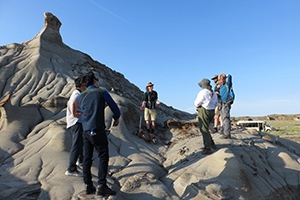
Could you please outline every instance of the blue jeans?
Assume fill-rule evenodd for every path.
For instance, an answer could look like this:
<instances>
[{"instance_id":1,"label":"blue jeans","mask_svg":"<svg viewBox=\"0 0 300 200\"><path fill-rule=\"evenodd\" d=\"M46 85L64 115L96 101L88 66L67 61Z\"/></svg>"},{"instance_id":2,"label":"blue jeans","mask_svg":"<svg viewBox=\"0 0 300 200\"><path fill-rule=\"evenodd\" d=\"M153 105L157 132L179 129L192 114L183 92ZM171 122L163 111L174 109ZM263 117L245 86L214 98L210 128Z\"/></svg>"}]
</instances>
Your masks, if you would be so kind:
<instances>
[{"instance_id":1,"label":"blue jeans","mask_svg":"<svg viewBox=\"0 0 300 200\"><path fill-rule=\"evenodd\" d=\"M83 140L82 135L83 133L82 124L77 122L76 124L70 127L70 128L72 135L72 146L70 151L69 164L68 169L66 169L70 172L73 172L77 170L77 168L76 163L78 159L82 164L83 158Z\"/></svg>"},{"instance_id":2,"label":"blue jeans","mask_svg":"<svg viewBox=\"0 0 300 200\"><path fill-rule=\"evenodd\" d=\"M84 131L83 137L84 145L84 151L83 172L83 177L85 185L89 185L93 184L92 180L91 167L93 162L92 157L93 159L93 151L94 147L97 152L98 160L98 183L101 184L106 184L106 178L108 170L109 153L108 148L108 142L106 132L105 130L95 130L96 134L95 136L90 135L90 131Z\"/></svg>"}]
</instances>

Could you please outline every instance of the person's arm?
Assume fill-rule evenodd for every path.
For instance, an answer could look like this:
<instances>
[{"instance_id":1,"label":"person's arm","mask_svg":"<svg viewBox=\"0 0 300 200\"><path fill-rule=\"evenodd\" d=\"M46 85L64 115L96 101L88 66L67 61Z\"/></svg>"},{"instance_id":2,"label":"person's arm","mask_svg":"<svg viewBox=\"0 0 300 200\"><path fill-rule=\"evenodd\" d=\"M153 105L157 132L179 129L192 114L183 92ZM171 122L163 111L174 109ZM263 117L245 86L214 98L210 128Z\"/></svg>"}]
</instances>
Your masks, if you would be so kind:
<instances>
[{"instance_id":1,"label":"person's arm","mask_svg":"<svg viewBox=\"0 0 300 200\"><path fill-rule=\"evenodd\" d=\"M147 101L143 101L141 107L141 108L145 108L146 102Z\"/></svg>"},{"instance_id":2,"label":"person's arm","mask_svg":"<svg viewBox=\"0 0 300 200\"><path fill-rule=\"evenodd\" d=\"M158 100L158 93L156 92L155 91L156 95L156 104L159 105L160 103Z\"/></svg>"},{"instance_id":3,"label":"person's arm","mask_svg":"<svg viewBox=\"0 0 300 200\"><path fill-rule=\"evenodd\" d=\"M77 118L83 113L79 111L77 111L78 109L78 105L79 107L78 102L75 98L71 104L71 111L73 116Z\"/></svg>"},{"instance_id":4,"label":"person's arm","mask_svg":"<svg viewBox=\"0 0 300 200\"><path fill-rule=\"evenodd\" d=\"M203 102L204 98L204 97L201 91L200 91L197 96L196 101L195 99L194 104L197 108L201 106Z\"/></svg>"},{"instance_id":5,"label":"person's arm","mask_svg":"<svg viewBox=\"0 0 300 200\"><path fill-rule=\"evenodd\" d=\"M109 106L113 113L113 119L115 120L113 125L116 126L119 124L119 120L121 113L119 108L115 102L107 91L104 91L104 98L108 106Z\"/></svg>"},{"instance_id":6,"label":"person's arm","mask_svg":"<svg viewBox=\"0 0 300 200\"><path fill-rule=\"evenodd\" d=\"M229 90L232 86L232 77L229 73L227 76L227 80L226 81L228 85Z\"/></svg>"},{"instance_id":7,"label":"person's arm","mask_svg":"<svg viewBox=\"0 0 300 200\"><path fill-rule=\"evenodd\" d=\"M144 109L146 105L146 103L147 93L144 93L143 95L142 102L142 106L141 104L140 110L144 110Z\"/></svg>"}]
</instances>

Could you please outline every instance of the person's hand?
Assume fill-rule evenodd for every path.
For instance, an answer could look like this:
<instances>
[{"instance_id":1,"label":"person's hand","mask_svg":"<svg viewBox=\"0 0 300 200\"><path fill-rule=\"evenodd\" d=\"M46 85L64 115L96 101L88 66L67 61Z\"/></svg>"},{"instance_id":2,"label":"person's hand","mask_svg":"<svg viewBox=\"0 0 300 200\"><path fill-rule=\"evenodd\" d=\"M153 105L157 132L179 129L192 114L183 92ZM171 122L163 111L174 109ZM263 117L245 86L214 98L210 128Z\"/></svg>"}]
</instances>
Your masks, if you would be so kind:
<instances>
[{"instance_id":1,"label":"person's hand","mask_svg":"<svg viewBox=\"0 0 300 200\"><path fill-rule=\"evenodd\" d=\"M140 106L140 110L144 110L144 106Z\"/></svg>"},{"instance_id":2,"label":"person's hand","mask_svg":"<svg viewBox=\"0 0 300 200\"><path fill-rule=\"evenodd\" d=\"M120 121L119 122L119 118L116 120L114 120L113 125L114 126L118 126Z\"/></svg>"},{"instance_id":3,"label":"person's hand","mask_svg":"<svg viewBox=\"0 0 300 200\"><path fill-rule=\"evenodd\" d=\"M82 114L82 112L78 111L76 111L74 117L79 118Z\"/></svg>"},{"instance_id":4,"label":"person's hand","mask_svg":"<svg viewBox=\"0 0 300 200\"><path fill-rule=\"evenodd\" d=\"M159 105L161 103L158 101L156 101L156 104Z\"/></svg>"}]
</instances>

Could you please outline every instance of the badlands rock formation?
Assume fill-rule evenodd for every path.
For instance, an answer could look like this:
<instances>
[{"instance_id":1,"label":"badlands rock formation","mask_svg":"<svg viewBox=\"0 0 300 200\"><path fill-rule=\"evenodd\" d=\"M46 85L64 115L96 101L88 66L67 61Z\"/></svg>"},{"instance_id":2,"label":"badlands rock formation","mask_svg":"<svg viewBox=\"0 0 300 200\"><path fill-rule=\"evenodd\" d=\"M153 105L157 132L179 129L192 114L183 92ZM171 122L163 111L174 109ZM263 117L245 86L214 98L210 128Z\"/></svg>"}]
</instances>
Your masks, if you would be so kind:
<instances>
[{"instance_id":1,"label":"badlands rock formation","mask_svg":"<svg viewBox=\"0 0 300 200\"><path fill-rule=\"evenodd\" d=\"M204 156L200 153L203 146L202 137L198 129L195 116L175 109L162 103L158 109L158 126L157 135L159 139L158 144L147 143L132 133L138 129L142 91L133 84L126 80L123 75L94 60L90 56L75 50L65 45L59 32L61 22L52 13L44 13L45 24L43 28L33 39L19 44L15 43L0 47L0 199L84 199L84 186L82 178L64 176L67 167L71 142L70 132L65 128L66 103L74 88L73 80L92 69L99 79L101 85L109 91L120 107L122 114L120 126L110 128L111 132L109 136L110 157L108 182L109 186L118 191L116 196L111 196L106 199L248 199L299 199L300 193L300 147L298 143L263 134L251 133L244 130L233 130L232 134L233 138L228 140L220 139L220 133L212 134L217 146L212 155ZM97 181L97 161L92 168L95 185ZM110 127L110 111L106 110L106 125Z\"/></svg>"}]
</instances>

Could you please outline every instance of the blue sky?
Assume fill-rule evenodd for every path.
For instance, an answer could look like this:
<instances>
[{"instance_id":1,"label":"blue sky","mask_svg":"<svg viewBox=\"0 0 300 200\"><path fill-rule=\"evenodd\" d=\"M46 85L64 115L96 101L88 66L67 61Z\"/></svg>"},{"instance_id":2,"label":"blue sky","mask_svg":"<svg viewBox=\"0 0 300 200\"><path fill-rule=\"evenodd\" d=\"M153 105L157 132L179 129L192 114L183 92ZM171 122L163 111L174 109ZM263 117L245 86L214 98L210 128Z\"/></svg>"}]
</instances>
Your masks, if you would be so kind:
<instances>
[{"instance_id":1,"label":"blue sky","mask_svg":"<svg viewBox=\"0 0 300 200\"><path fill-rule=\"evenodd\" d=\"M16 0L0 0L0 46L16 42L18 43L30 40L43 28L43 12L50 12L59 18L62 23L60 31L64 43L72 48L88 54L94 59L121 73L132 83L143 91L148 80L154 83L154 88L159 94L159 100L168 105L194 114L195 110L193 103L199 90L198 82L203 78L210 78L215 74L225 73L233 75L233 84L236 95L236 99L231 111L231 116L259 116L273 114L300 114L300 92L297 84L300 73L300 1L296 0L105 0L30 0L26 1Z\"/></svg>"}]
</instances>

